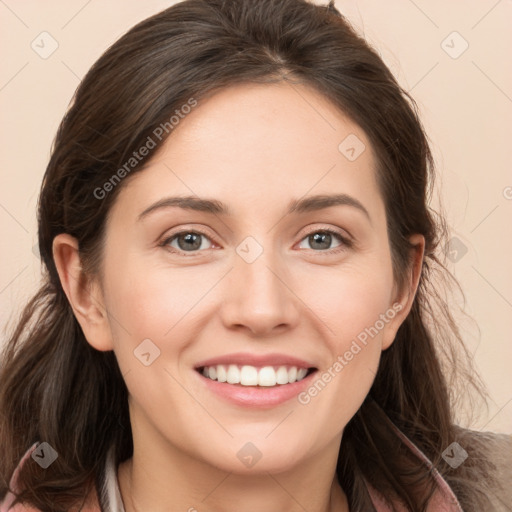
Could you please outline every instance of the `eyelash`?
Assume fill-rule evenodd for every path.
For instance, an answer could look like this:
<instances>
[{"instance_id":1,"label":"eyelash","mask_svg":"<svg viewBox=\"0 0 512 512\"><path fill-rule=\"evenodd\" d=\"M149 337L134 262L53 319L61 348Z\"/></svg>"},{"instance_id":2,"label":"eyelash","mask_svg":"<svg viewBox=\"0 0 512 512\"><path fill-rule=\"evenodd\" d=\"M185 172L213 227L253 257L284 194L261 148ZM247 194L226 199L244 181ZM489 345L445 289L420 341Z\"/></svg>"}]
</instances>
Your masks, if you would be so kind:
<instances>
[{"instance_id":1,"label":"eyelash","mask_svg":"<svg viewBox=\"0 0 512 512\"><path fill-rule=\"evenodd\" d=\"M337 253L352 247L353 245L352 241L338 232L328 228L322 228L320 229L313 230L303 236L300 241L314 234L320 233L333 235L339 239L341 243L339 246L332 249L322 250L309 249L320 254L329 255ZM184 251L175 248L171 248L167 245L182 234L194 234L201 235L210 240L210 237L205 233L199 230L183 230L173 234L165 239L158 245L167 249L171 252L187 257L193 257L198 255L198 253L203 252L200 250L192 251L188 254Z\"/></svg>"}]
</instances>

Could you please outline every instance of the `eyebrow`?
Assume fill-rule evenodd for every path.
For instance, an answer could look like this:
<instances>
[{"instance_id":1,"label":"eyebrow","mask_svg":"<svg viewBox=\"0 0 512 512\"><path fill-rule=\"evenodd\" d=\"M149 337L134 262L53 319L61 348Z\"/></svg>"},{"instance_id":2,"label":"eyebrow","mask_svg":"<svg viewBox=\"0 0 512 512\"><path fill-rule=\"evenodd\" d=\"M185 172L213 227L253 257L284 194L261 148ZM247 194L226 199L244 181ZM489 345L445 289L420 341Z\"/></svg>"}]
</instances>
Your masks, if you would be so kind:
<instances>
[{"instance_id":1,"label":"eyebrow","mask_svg":"<svg viewBox=\"0 0 512 512\"><path fill-rule=\"evenodd\" d=\"M229 207L220 201L214 199L200 198L196 196L175 196L163 198L151 205L138 215L138 220L141 220L151 213L163 208L174 207L220 215L231 216L232 212ZM349 195L345 194L336 194L332 195L316 195L290 201L286 214L311 212L335 206L350 206L355 208L364 213L371 223L371 219L368 210L363 206L361 202Z\"/></svg>"}]
</instances>

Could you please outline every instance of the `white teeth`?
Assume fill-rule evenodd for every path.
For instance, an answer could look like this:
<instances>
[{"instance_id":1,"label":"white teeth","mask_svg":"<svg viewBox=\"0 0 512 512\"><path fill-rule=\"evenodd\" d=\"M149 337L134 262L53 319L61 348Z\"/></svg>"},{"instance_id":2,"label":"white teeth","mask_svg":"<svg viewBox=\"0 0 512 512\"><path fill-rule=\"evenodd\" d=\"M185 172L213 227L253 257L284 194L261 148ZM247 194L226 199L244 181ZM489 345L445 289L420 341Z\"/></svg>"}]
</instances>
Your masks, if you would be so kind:
<instances>
[{"instance_id":1,"label":"white teeth","mask_svg":"<svg viewBox=\"0 0 512 512\"><path fill-rule=\"evenodd\" d=\"M255 367L249 366L242 366L240 374L240 382L243 385L258 385L258 371Z\"/></svg>"},{"instance_id":2,"label":"white teeth","mask_svg":"<svg viewBox=\"0 0 512 512\"><path fill-rule=\"evenodd\" d=\"M229 365L227 373L227 382L230 384L235 384L240 383L240 371L236 365Z\"/></svg>"},{"instance_id":3,"label":"white teeth","mask_svg":"<svg viewBox=\"0 0 512 512\"><path fill-rule=\"evenodd\" d=\"M226 382L227 380L227 373L225 367L222 365L218 365L217 368L217 380L220 382Z\"/></svg>"},{"instance_id":4,"label":"white teeth","mask_svg":"<svg viewBox=\"0 0 512 512\"><path fill-rule=\"evenodd\" d=\"M289 383L288 372L286 368L287 367L281 366L276 373L276 380L277 384L281 384L280 385Z\"/></svg>"},{"instance_id":5,"label":"white teeth","mask_svg":"<svg viewBox=\"0 0 512 512\"><path fill-rule=\"evenodd\" d=\"M297 381L299 381L303 379L306 375L307 373L307 369L303 368L299 368L297 372Z\"/></svg>"},{"instance_id":6,"label":"white teeth","mask_svg":"<svg viewBox=\"0 0 512 512\"><path fill-rule=\"evenodd\" d=\"M204 376L219 382L226 382L230 384L240 384L244 386L255 386L272 387L278 385L283 385L302 380L306 375L308 370L305 368L298 368L294 366L287 367L283 366L276 367L268 366L260 368L248 365L241 366L229 364L226 371L226 365L217 365L203 368L202 372Z\"/></svg>"},{"instance_id":7,"label":"white teeth","mask_svg":"<svg viewBox=\"0 0 512 512\"><path fill-rule=\"evenodd\" d=\"M276 386L276 373L273 367L268 366L260 369L258 376L258 386Z\"/></svg>"}]
</instances>

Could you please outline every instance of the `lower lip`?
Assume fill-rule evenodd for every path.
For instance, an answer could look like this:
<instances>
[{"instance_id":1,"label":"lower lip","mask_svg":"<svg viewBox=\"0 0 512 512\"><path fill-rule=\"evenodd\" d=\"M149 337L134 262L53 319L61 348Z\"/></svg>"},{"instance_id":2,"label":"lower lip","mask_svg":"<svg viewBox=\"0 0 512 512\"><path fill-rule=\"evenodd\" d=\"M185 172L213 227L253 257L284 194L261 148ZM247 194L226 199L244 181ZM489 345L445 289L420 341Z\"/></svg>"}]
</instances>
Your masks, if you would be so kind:
<instances>
[{"instance_id":1,"label":"lower lip","mask_svg":"<svg viewBox=\"0 0 512 512\"><path fill-rule=\"evenodd\" d=\"M249 407L263 407L267 408L279 405L295 397L309 385L312 378L318 371L314 371L301 380L290 384L278 385L272 387L256 386L245 386L238 384L234 384L222 383L204 376L200 373L196 371L198 376L211 391L226 400L237 405Z\"/></svg>"}]
</instances>

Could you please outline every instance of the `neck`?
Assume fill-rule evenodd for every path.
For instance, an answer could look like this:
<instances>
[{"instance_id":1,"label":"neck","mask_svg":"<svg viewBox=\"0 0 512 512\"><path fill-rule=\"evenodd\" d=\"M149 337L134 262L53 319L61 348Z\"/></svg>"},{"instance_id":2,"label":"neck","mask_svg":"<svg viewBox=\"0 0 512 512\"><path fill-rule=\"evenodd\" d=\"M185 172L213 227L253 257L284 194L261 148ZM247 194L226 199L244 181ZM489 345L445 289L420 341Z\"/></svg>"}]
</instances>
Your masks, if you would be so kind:
<instances>
[{"instance_id":1,"label":"neck","mask_svg":"<svg viewBox=\"0 0 512 512\"><path fill-rule=\"evenodd\" d=\"M181 456L179 464L174 464L168 458L164 467L153 463L154 459L138 452L134 447L134 456L119 465L118 474L119 487L126 512L141 512L149 510L153 512L163 512L169 510L169 504L173 504L173 510L181 510L185 512L231 512L234 507L249 512L260 512L264 510L277 510L289 512L348 512L349 508L346 496L338 482L335 472L324 464L311 461L291 470L277 474L266 472L248 475L225 472L193 459L185 460Z\"/></svg>"}]
</instances>

